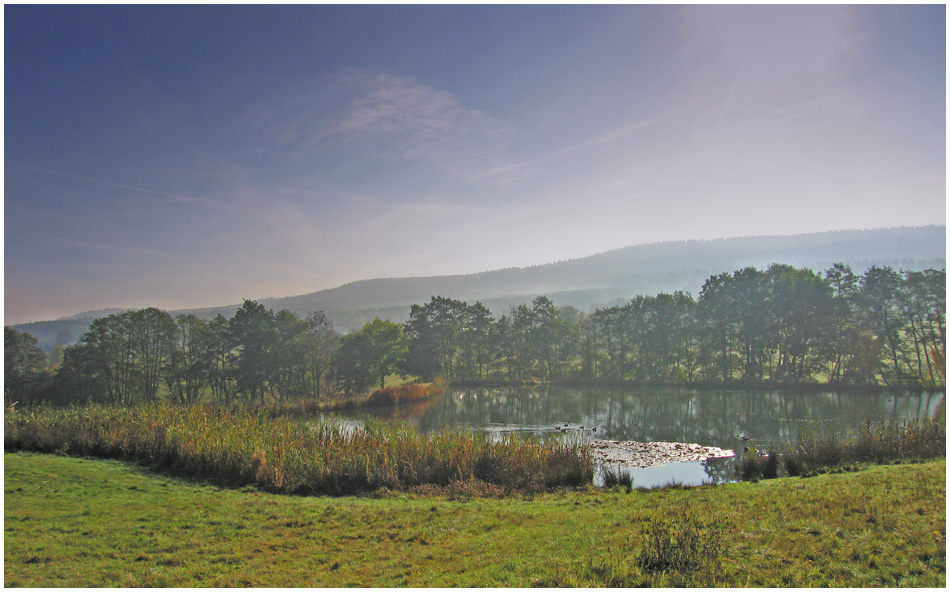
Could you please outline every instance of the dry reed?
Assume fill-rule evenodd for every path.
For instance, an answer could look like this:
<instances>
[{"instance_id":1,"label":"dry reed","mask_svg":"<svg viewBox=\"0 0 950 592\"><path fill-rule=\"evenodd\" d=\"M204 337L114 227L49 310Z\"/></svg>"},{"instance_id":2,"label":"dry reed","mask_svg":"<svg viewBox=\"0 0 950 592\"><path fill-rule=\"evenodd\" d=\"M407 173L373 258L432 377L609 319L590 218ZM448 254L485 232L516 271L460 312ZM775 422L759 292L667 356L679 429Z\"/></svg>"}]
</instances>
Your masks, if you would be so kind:
<instances>
[{"instance_id":1,"label":"dry reed","mask_svg":"<svg viewBox=\"0 0 950 592\"><path fill-rule=\"evenodd\" d=\"M360 430L328 420L309 422L298 418L275 417L264 410L233 409L210 405L182 406L151 404L126 408L95 406L61 409L39 408L5 413L5 450L24 450L135 461L170 472L234 486L253 485L269 491L302 494L350 494L385 489L403 489L423 485L446 486L454 482L482 481L514 491L586 485L593 477L593 463L587 448L577 443L511 437L496 441L480 433L459 430L421 433L409 424L370 420Z\"/></svg>"}]
</instances>

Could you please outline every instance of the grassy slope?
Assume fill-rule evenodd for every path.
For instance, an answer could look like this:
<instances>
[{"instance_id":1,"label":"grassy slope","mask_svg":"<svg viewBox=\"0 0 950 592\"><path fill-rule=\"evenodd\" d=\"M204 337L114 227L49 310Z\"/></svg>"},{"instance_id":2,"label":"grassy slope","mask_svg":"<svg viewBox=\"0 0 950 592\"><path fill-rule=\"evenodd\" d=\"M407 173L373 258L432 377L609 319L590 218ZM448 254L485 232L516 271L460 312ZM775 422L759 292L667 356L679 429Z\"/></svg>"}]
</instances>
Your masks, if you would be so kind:
<instances>
[{"instance_id":1,"label":"grassy slope","mask_svg":"<svg viewBox=\"0 0 950 592\"><path fill-rule=\"evenodd\" d=\"M855 586L887 585L945 587L946 521L945 460L915 465L871 467L865 471L692 489L626 493L587 491L543 495L530 500L399 494L386 498L295 497L216 488L154 474L125 463L28 454L5 454L5 498L4 585L9 586L374 586L425 586L646 585ZM656 540L657 524L673 522L689 513L705 524L700 535L717 534L721 543L701 568L650 572L634 560L649 540Z\"/></svg>"}]
</instances>

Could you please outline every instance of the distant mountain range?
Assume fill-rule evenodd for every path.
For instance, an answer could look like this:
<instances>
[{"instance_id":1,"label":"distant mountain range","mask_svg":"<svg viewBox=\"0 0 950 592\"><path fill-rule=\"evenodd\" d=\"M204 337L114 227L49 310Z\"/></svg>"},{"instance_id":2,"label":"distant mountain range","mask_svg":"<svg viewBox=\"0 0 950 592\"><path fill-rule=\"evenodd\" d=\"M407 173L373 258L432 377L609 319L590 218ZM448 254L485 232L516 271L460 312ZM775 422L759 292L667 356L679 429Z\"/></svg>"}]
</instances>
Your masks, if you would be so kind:
<instances>
[{"instance_id":1,"label":"distant mountain range","mask_svg":"<svg viewBox=\"0 0 950 592\"><path fill-rule=\"evenodd\" d=\"M303 316L317 310L326 311L339 331L356 329L376 317L402 322L408 319L411 305L427 303L432 296L443 296L470 302L480 301L497 316L507 313L510 306L528 302L538 295L547 295L557 306L570 305L585 311L626 301L632 297L681 290L697 295L704 282L712 275L751 266L763 269L776 262L821 271L838 262L849 264L857 274L874 265L906 270L945 268L946 246L946 226L934 226L838 231L782 236L762 236L727 239L676 241L630 246L583 258L523 268L513 268L463 275L363 280L303 295L258 300L268 308L289 310ZM109 309L82 313L58 320L14 325L15 329L33 334L45 348L75 342L94 319L122 309ZM220 314L230 318L241 304L237 303L218 307L170 311L173 315L190 312L205 319Z\"/></svg>"}]
</instances>

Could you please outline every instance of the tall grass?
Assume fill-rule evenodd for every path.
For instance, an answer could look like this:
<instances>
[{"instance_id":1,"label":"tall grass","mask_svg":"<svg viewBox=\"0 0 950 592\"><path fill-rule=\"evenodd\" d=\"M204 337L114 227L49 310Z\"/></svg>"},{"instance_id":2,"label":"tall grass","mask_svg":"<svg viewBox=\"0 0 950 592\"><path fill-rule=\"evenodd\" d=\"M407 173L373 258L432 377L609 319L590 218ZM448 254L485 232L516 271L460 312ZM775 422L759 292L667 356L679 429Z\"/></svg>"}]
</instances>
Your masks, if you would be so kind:
<instances>
[{"instance_id":1,"label":"tall grass","mask_svg":"<svg viewBox=\"0 0 950 592\"><path fill-rule=\"evenodd\" d=\"M875 463L879 464L927 460L946 456L946 421L942 418L921 421L915 420L875 424L869 421L857 429L846 433L801 431L796 445L786 443L781 453L770 450L767 456L760 455L752 443L737 462L737 476L744 480L756 480L760 478L772 478L784 475L793 476L808 475L820 471L860 463Z\"/></svg>"},{"instance_id":2,"label":"tall grass","mask_svg":"<svg viewBox=\"0 0 950 592\"><path fill-rule=\"evenodd\" d=\"M636 564L647 572L680 571L696 571L703 567L709 570L718 568L718 562L721 552L721 525L715 522L701 519L688 510L683 510L680 514L669 519L652 519L645 530L646 535L640 550L636 557Z\"/></svg>"},{"instance_id":3,"label":"tall grass","mask_svg":"<svg viewBox=\"0 0 950 592\"><path fill-rule=\"evenodd\" d=\"M634 481L633 477L630 472L622 467L603 467L603 474L604 488L611 489L617 487L622 487L628 493L632 492Z\"/></svg>"},{"instance_id":4,"label":"tall grass","mask_svg":"<svg viewBox=\"0 0 950 592\"><path fill-rule=\"evenodd\" d=\"M587 484L593 477L593 462L588 449L579 443L535 440L515 437L493 440L480 433L456 430L422 434L408 424L371 421L362 429L348 429L328 419L315 424L288 417L275 417L265 410L231 409L212 405L180 406L152 404L126 408L95 406L66 409L39 408L5 413L4 440L6 451L24 450L135 461L167 471L233 486L254 485L270 491L300 494L349 494L385 489L404 489L419 485L447 486L457 482L482 481L510 490L530 490Z\"/></svg>"}]
</instances>

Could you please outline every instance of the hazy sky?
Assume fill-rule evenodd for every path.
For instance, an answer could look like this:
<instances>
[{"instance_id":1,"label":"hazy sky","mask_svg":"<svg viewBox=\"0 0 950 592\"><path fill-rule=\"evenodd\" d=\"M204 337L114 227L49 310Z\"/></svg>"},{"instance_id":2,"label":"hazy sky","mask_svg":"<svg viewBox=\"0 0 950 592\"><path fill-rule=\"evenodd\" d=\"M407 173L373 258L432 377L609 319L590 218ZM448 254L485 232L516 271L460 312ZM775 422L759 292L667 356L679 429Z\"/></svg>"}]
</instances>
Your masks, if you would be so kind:
<instances>
[{"instance_id":1,"label":"hazy sky","mask_svg":"<svg viewBox=\"0 0 950 592\"><path fill-rule=\"evenodd\" d=\"M464 273L551 262L656 241L946 223L946 19L944 6L351 6L4 6L5 46L4 232L5 324L44 319L106 307L197 307L305 293L360 279Z\"/></svg>"}]
</instances>

